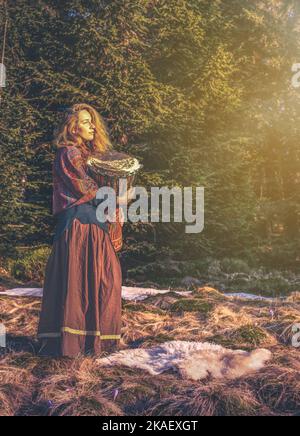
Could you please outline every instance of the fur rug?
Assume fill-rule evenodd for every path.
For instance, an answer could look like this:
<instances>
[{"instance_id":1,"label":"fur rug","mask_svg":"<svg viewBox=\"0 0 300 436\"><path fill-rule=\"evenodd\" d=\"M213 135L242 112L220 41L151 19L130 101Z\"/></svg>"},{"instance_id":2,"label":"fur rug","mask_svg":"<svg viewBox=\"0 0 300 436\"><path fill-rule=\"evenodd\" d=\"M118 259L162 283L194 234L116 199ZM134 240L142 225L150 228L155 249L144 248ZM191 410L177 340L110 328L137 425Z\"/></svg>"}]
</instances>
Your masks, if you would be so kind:
<instances>
[{"instance_id":1,"label":"fur rug","mask_svg":"<svg viewBox=\"0 0 300 436\"><path fill-rule=\"evenodd\" d=\"M145 299L149 296L160 294L164 294L170 292L170 290L160 290L149 288L130 287L122 286L122 298L132 301L140 301ZM21 296L34 297L41 298L43 293L43 288L15 288L13 289L0 291L0 295L6 296L23 297ZM247 293L224 293L225 296L233 298L251 300L271 301L275 300L272 298L264 297L251 294ZM185 296L191 294L191 291L173 291L179 295Z\"/></svg>"},{"instance_id":2,"label":"fur rug","mask_svg":"<svg viewBox=\"0 0 300 436\"><path fill-rule=\"evenodd\" d=\"M170 290L159 290L148 288L128 287L122 286L122 298L132 301L138 301L146 299L149 296L158 294L162 294L170 292ZM43 294L43 288L15 288L13 289L7 290L0 292L0 296L3 295L3 296L20 297L24 296L33 297L37 297L41 298ZM188 295L192 293L189 291L174 291L179 295Z\"/></svg>"},{"instance_id":3,"label":"fur rug","mask_svg":"<svg viewBox=\"0 0 300 436\"><path fill-rule=\"evenodd\" d=\"M257 371L264 367L265 363L271 359L272 353L265 349L260 349L250 352L226 349L221 346L209 343L182 341L170 341L155 347L147 348L127 349L114 353L107 357L101 359L97 359L97 363L102 366L121 365L143 369L147 371L152 375L156 375L171 369L176 370L180 373L182 377L194 380L202 380L209 376L218 379L224 378L231 379L237 378L245 375L253 371Z\"/></svg>"}]
</instances>

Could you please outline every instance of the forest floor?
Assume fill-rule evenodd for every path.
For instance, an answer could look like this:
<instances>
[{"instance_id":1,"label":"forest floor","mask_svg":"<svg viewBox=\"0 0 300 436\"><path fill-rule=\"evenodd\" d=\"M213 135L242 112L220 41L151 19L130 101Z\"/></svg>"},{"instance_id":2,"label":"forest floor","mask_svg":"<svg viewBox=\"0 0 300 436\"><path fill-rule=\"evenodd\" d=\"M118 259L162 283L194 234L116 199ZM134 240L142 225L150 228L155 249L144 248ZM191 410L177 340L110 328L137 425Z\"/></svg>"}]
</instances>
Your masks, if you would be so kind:
<instances>
[{"instance_id":1,"label":"forest floor","mask_svg":"<svg viewBox=\"0 0 300 436\"><path fill-rule=\"evenodd\" d=\"M74 415L119 416L141 415L154 416L256 416L277 415L300 416L300 349L292 346L293 326L300 321L300 293L293 293L287 300L253 301L227 297L216 289L206 286L193 289L189 296L181 296L171 291L167 294L152 296L141 302L136 303L123 300L121 348L147 347L172 340L195 341L207 341L233 349L252 350L258 347L268 348L273 354L272 359L262 370L234 380L216 380L209 378L201 382L183 379L175 371L153 376L143 370L120 366L98 367L94 357L81 356L75 359L53 359L37 356L37 345L35 337L41 302L39 298L0 296L0 319L7 331L7 348L0 348L0 416ZM21 285L8 276L0 278L0 287L6 289Z\"/></svg>"}]
</instances>

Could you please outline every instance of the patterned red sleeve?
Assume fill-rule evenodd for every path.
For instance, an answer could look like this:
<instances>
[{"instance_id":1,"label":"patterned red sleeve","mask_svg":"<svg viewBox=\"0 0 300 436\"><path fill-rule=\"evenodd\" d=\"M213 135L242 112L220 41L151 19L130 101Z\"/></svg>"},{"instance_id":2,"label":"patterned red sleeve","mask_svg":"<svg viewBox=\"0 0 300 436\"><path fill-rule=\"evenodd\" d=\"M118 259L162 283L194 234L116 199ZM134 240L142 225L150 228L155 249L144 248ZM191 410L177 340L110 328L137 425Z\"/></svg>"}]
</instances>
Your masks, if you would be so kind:
<instances>
[{"instance_id":1,"label":"patterned red sleeve","mask_svg":"<svg viewBox=\"0 0 300 436\"><path fill-rule=\"evenodd\" d=\"M75 146L69 146L63 148L59 165L59 171L62 179L64 183L67 187L74 195L78 199L83 197L92 198L96 195L96 193L99 188L95 181L87 174L80 150Z\"/></svg>"}]
</instances>

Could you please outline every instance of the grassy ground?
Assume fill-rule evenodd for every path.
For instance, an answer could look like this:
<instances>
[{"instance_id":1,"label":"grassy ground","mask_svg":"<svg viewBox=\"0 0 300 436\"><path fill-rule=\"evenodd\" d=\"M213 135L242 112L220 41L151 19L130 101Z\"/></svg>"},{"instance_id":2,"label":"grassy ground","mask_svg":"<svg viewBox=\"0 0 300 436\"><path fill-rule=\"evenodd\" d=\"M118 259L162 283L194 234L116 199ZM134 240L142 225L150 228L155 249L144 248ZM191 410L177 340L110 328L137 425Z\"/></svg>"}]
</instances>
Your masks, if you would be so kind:
<instances>
[{"instance_id":1,"label":"grassy ground","mask_svg":"<svg viewBox=\"0 0 300 436\"><path fill-rule=\"evenodd\" d=\"M293 348L291 342L293 324L300 321L300 294L292 294L286 302L259 302L235 300L225 297L214 288L204 287L194 290L190 298L180 297L172 292L165 295L152 296L140 303L123 302L122 348L137 347L147 347L169 340L211 341L235 349L251 350L257 347L264 347L273 351L273 360L262 371L234 381L217 381L208 379L203 382L184 380L174 371L157 376L151 376L142 370L120 367L98 368L93 357L80 357L74 360L40 358L36 356L37 346L35 338L41 300L27 297L19 298L0 297L0 317L8 332L7 349L2 349L0 360L0 415L103 415L107 416L128 415L210 416L275 415L300 415L300 372L299 349ZM6 283L0 282L3 287L16 286L7 276Z\"/></svg>"}]
</instances>

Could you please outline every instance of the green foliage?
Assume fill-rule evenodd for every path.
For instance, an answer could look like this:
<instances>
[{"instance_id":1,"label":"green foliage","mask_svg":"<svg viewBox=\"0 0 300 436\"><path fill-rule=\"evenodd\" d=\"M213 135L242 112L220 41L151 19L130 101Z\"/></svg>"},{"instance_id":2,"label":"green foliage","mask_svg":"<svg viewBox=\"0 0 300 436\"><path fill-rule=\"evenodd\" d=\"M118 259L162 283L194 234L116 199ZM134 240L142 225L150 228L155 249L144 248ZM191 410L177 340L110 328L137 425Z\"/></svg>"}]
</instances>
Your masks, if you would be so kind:
<instances>
[{"instance_id":1,"label":"green foliage","mask_svg":"<svg viewBox=\"0 0 300 436\"><path fill-rule=\"evenodd\" d=\"M223 258L221 262L221 266L222 270L226 273L233 273L237 272L246 273L250 273L251 270L249 266L245 261L241 259L231 258Z\"/></svg>"},{"instance_id":2,"label":"green foliage","mask_svg":"<svg viewBox=\"0 0 300 436\"><path fill-rule=\"evenodd\" d=\"M164 311L159 308L152 306L147 306L146 304L138 303L126 303L123 305L123 309L133 312L149 312L159 314L161 315L164 314Z\"/></svg>"},{"instance_id":3,"label":"green foliage","mask_svg":"<svg viewBox=\"0 0 300 436\"><path fill-rule=\"evenodd\" d=\"M264 341L265 341L267 336L263 329L260 328L252 325L247 325L239 328L233 335L236 340L242 342L240 343L245 342L256 347L262 345Z\"/></svg>"},{"instance_id":4,"label":"green foliage","mask_svg":"<svg viewBox=\"0 0 300 436\"><path fill-rule=\"evenodd\" d=\"M238 348L249 349L255 348L263 345L267 339L267 335L265 331L261 328L253 325L244 325L233 331L229 331L227 335L216 335L208 339L211 340L210 341L225 347L230 347L234 349Z\"/></svg>"},{"instance_id":5,"label":"green foliage","mask_svg":"<svg viewBox=\"0 0 300 436\"><path fill-rule=\"evenodd\" d=\"M224 270L247 272L247 266L242 263L299 268L299 162L300 158L298 116L300 112L300 93L290 86L292 63L299 62L298 25L300 11L295 2L268 0L169 0L165 1L131 0L102 1L94 0L38 1L20 0L8 4L9 23L5 62L7 67L7 86L1 90L0 117L0 169L2 177L0 196L0 254L14 256L19 245L50 244L53 232L51 163L55 152L51 144L54 128L60 117L60 109L76 102L86 102L94 106L104 117L116 148L130 152L142 160L145 170L138 180L143 186L205 186L205 229L200 235L186 235L182 225L126 225L126 248L122 255L123 263L133 271L164 257L200 263L205 257L242 259L233 263L224 260ZM0 33L4 22L4 10L0 6Z\"/></svg>"},{"instance_id":6,"label":"green foliage","mask_svg":"<svg viewBox=\"0 0 300 436\"><path fill-rule=\"evenodd\" d=\"M10 271L13 277L20 280L29 281L35 281L41 283L43 282L46 264L52 250L48 247L41 247L23 254L22 256L11 262L10 267Z\"/></svg>"},{"instance_id":7,"label":"green foliage","mask_svg":"<svg viewBox=\"0 0 300 436\"><path fill-rule=\"evenodd\" d=\"M213 310L214 306L213 304L204 301L199 299L195 300L196 299L180 299L173 304L170 309L173 312L195 312L199 313L203 315L207 315Z\"/></svg>"}]
</instances>

